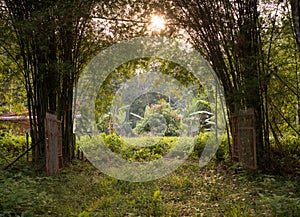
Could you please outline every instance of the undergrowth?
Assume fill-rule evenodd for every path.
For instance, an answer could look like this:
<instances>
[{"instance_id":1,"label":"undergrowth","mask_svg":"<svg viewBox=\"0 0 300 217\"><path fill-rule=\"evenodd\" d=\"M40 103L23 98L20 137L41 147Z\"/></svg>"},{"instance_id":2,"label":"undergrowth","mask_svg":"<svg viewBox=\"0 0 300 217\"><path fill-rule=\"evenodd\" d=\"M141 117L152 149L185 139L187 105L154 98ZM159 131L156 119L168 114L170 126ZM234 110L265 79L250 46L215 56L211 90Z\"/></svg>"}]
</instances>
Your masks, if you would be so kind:
<instances>
[{"instance_id":1,"label":"undergrowth","mask_svg":"<svg viewBox=\"0 0 300 217\"><path fill-rule=\"evenodd\" d=\"M75 161L68 167L62 170L60 176L52 178L41 174L37 175L29 169L23 168L6 171L0 170L0 216L300 216L300 177L291 178L259 174L249 174L237 166L228 167L222 164L211 164L203 168L198 168L198 161L190 159L174 172L161 179L149 182L135 183L117 180L102 173L93 167L89 162Z\"/></svg>"},{"instance_id":2,"label":"undergrowth","mask_svg":"<svg viewBox=\"0 0 300 217\"><path fill-rule=\"evenodd\" d=\"M0 170L0 217L8 216L79 216L83 217L96 216L236 216L300 216L300 175L288 176L263 174L259 172L251 174L241 168L238 164L232 165L227 162L229 155L226 141L222 141L221 145L213 160L207 165L201 169L198 165L199 156L204 148L208 134L203 134L196 137L194 150L186 162L176 170L163 178L154 181L137 183L117 180L102 173L94 167L87 161L76 160L71 164L61 170L60 175L56 177L46 177L45 172L35 172L29 163L22 161L7 170ZM103 137L108 148L129 160L138 161L153 160L167 153L173 146L176 138L171 137L156 141L151 141L147 138L134 138L126 143L116 136L110 135ZM141 147L135 147L129 144L139 142ZM148 147L149 141L156 145ZM6 137L4 141L12 141Z\"/></svg>"}]
</instances>

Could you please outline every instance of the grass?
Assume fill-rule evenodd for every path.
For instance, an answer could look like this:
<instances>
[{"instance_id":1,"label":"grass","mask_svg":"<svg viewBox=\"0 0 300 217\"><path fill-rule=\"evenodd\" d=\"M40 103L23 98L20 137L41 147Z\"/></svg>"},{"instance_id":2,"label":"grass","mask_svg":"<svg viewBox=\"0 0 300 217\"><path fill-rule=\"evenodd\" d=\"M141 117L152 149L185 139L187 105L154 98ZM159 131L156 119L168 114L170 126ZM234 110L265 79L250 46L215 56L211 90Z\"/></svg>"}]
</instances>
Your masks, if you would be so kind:
<instances>
[{"instance_id":1,"label":"grass","mask_svg":"<svg viewBox=\"0 0 300 217\"><path fill-rule=\"evenodd\" d=\"M226 167L222 165L211 165L204 168L199 168L196 160L188 160L185 164L169 175L161 179L144 183L135 183L117 180L102 173L96 169L88 162L76 161L71 165L63 169L60 176L52 178L36 173L24 166L20 169L15 169L7 171L0 170L0 216L300 216L300 177L293 178L260 174L250 174L236 166Z\"/></svg>"}]
</instances>

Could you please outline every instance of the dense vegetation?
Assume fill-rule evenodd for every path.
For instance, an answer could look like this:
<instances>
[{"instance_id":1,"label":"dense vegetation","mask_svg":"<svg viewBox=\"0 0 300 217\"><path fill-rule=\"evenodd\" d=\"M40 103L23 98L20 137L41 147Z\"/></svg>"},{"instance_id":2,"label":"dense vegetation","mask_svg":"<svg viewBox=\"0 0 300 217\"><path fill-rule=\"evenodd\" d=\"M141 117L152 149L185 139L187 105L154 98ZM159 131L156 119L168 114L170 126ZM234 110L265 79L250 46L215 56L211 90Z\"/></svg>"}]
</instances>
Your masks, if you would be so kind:
<instances>
[{"instance_id":1,"label":"dense vegetation","mask_svg":"<svg viewBox=\"0 0 300 217\"><path fill-rule=\"evenodd\" d=\"M143 183L134 183L116 180L101 173L87 162L75 161L61 172L60 176L55 178L47 177L43 174L35 173L28 167L6 171L0 170L0 216L192 216L300 216L300 178L290 178L286 176L277 176L258 173L254 175L250 174L236 166L226 167L226 165L210 166L200 169L197 161L191 159L180 168L166 177L159 180Z\"/></svg>"},{"instance_id":2,"label":"dense vegetation","mask_svg":"<svg viewBox=\"0 0 300 217\"><path fill-rule=\"evenodd\" d=\"M13 114L28 114L30 129L30 138L22 135L22 131L0 119L0 216L204 216L300 216L300 80L299 65L300 43L300 0L266 0L168 0L164 1L152 0L109 0L105 1L93 0L2 0L0 6L0 115ZM210 135L218 131L217 106L208 99L214 88L205 90L206 78L197 79L189 69L171 61L154 57L133 59L115 68L103 81L95 92L96 96L95 105L87 105L95 114L95 127L99 132L95 135L90 131L84 135L74 136L73 128L76 115L75 107L81 102L76 101L78 83L90 60L97 54L115 43L141 36L158 36L180 39L192 47L207 60L206 65L215 71L216 76L224 90L225 109L227 132L220 138L221 144L213 158L206 167L199 167L198 162ZM170 174L158 180L138 183L121 181L106 175L92 166L86 153L90 151L94 159L99 158L99 145L91 142L90 137L104 144L108 149L129 162L146 162L160 159L172 151L176 145L182 147L181 152L173 152L171 157L187 159L184 164ZM234 129L231 117L249 108L254 111L255 137L244 138L245 145L254 140L257 159L258 170L244 170L241 164L232 160L232 133ZM46 159L45 117L47 111L55 114L60 124L64 167L58 176L48 178L45 173ZM144 93L128 103L114 105L120 96L118 91L136 77L140 78L127 93L126 97L135 96L136 91L147 87L151 79L144 74L163 74L157 80L172 87L179 83L185 91L168 93L149 92ZM152 29L150 20L155 16L161 17L164 21L163 27ZM112 64L110 60L99 65ZM183 100L192 95L191 101ZM126 50L120 56L127 56Z\"/></svg>"},{"instance_id":3,"label":"dense vegetation","mask_svg":"<svg viewBox=\"0 0 300 217\"><path fill-rule=\"evenodd\" d=\"M79 0L62 2L46 0L42 2L5 0L1 2L1 66L1 111L20 111L27 107L29 114L31 129L31 136L33 143L43 140L33 150L36 164L45 163L44 142L44 119L47 111L54 113L61 122L63 145L63 156L65 161L71 161L74 156L73 117L73 91L84 68L93 56L115 42L139 36L157 35L181 39L191 43L198 52L205 57L215 71L224 89L228 116L237 114L241 110L250 108L255 110L256 145L258 165L262 169L271 169L273 146L279 150L283 149L285 137L299 137L300 108L299 93L299 54L297 48L299 44L298 17L299 4L297 0L272 2L268 0L260 1L216 1L202 2L197 0L189 1L163 1L149 0L140 2L132 1L86 1ZM114 88L107 88L110 83L118 87L124 77L128 80L137 73L138 69L148 70L152 64L138 63L134 60L119 68L100 88L100 93L105 92L105 98L100 105L96 102L100 114L105 118L109 117L108 108L115 93ZM190 83L194 80L186 70L180 70L172 63L161 61L162 74L167 72L178 81ZM151 16L159 14L166 20L165 29L155 30L149 28ZM108 126L99 126L104 131ZM298 147L292 151L297 153Z\"/></svg>"},{"instance_id":4,"label":"dense vegetation","mask_svg":"<svg viewBox=\"0 0 300 217\"><path fill-rule=\"evenodd\" d=\"M186 162L178 169L162 179L143 183L135 183L117 180L102 173L86 160L76 160L62 171L59 177L47 177L45 173L38 168L33 168L24 158L8 170L0 170L0 216L198 216L298 216L300 212L300 171L296 170L292 172L283 171L279 174L264 174L260 172L250 173L244 170L237 164L230 164L227 143L225 138L214 159L205 168L199 168L198 163L199 156L204 148L209 133L204 133L196 137L194 151ZM101 135L108 148L119 154L126 159L134 161L145 161L157 159L166 153L172 146L176 137L159 139L156 145L139 149L126 143L116 135L106 135ZM25 139L6 134L0 141L2 149L0 160L2 167L21 153L25 146ZM150 137L132 138L130 142L149 143Z\"/></svg>"}]
</instances>

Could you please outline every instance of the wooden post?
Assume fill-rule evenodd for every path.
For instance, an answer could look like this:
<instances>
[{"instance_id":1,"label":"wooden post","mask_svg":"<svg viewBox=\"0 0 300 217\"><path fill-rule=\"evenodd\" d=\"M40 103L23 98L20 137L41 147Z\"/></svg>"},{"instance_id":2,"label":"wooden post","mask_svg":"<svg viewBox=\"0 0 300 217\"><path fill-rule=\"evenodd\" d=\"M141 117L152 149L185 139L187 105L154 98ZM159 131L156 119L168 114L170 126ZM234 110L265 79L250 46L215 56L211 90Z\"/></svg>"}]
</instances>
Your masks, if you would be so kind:
<instances>
[{"instance_id":1,"label":"wooden post","mask_svg":"<svg viewBox=\"0 0 300 217\"><path fill-rule=\"evenodd\" d=\"M45 124L46 154L46 165L47 175L49 176L53 176L58 174L63 165L62 164L62 144L61 125L59 120L58 122L56 115L48 113L47 112L45 120Z\"/></svg>"},{"instance_id":2,"label":"wooden post","mask_svg":"<svg viewBox=\"0 0 300 217\"><path fill-rule=\"evenodd\" d=\"M241 111L236 115L231 117L232 125L232 133L233 143L231 151L232 155L232 159L234 162L238 162L245 168L251 170L257 170L256 140L255 121L254 109L249 109Z\"/></svg>"}]
</instances>

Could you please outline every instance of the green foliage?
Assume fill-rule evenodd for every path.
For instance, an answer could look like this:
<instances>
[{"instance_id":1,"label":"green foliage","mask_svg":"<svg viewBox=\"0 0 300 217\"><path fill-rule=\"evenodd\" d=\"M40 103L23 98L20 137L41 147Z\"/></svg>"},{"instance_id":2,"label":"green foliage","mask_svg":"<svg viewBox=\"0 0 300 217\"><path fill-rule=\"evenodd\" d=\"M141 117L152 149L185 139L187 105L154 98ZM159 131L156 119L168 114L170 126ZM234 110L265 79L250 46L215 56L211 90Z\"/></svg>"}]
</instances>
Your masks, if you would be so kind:
<instances>
[{"instance_id":1,"label":"green foliage","mask_svg":"<svg viewBox=\"0 0 300 217\"><path fill-rule=\"evenodd\" d=\"M5 19L3 19L0 25L1 30L0 39L1 43L0 50L0 113L17 112L17 113L25 111L27 102L26 99L26 92L24 84L24 79L21 74L16 59L12 59L5 49L5 44L12 55L15 49L15 43L11 41L16 39L12 36L8 26L9 24L5 22ZM1 11L1 19L3 14L3 11Z\"/></svg>"},{"instance_id":2,"label":"green foliage","mask_svg":"<svg viewBox=\"0 0 300 217\"><path fill-rule=\"evenodd\" d=\"M297 136L289 135L289 136L282 138L281 139L281 144L285 151L286 152L289 154L296 154L298 153L300 157L300 143L299 136Z\"/></svg>"},{"instance_id":3,"label":"green foliage","mask_svg":"<svg viewBox=\"0 0 300 217\"><path fill-rule=\"evenodd\" d=\"M168 97L162 94L154 92L149 92L151 93L147 93L140 96L130 105L130 108L129 113L132 115L129 117L130 125L133 127L131 128L135 128L137 123L140 119L131 114L135 114L140 116L143 117L147 106L150 105L158 104L160 100L164 99L164 100L168 101Z\"/></svg>"},{"instance_id":4,"label":"green foliage","mask_svg":"<svg viewBox=\"0 0 300 217\"><path fill-rule=\"evenodd\" d=\"M26 137L24 136L17 136L13 134L7 133L2 133L0 136L0 151L1 149L0 156L0 165L6 164L10 162L26 150Z\"/></svg>"},{"instance_id":5,"label":"green foliage","mask_svg":"<svg viewBox=\"0 0 300 217\"><path fill-rule=\"evenodd\" d=\"M3 113L15 112L18 113L25 111L27 102L26 101L26 93L23 83L22 85L22 81L19 77L16 72L11 72L12 67L14 71L18 71L14 68L13 62L12 64L9 60L5 60L6 58L5 56L0 54L0 109L0 114ZM7 62L6 63L2 63L3 59ZM8 64L12 65L7 68L6 68Z\"/></svg>"},{"instance_id":6,"label":"green foliage","mask_svg":"<svg viewBox=\"0 0 300 217\"><path fill-rule=\"evenodd\" d=\"M138 60L133 60L123 64L110 73L105 80L101 85L99 89L98 95L96 99L95 106L95 116L99 127L102 132L106 132L109 127L109 123L111 120L110 113L111 105L116 93L121 86L122 82L126 81L136 75L136 69L140 69L147 70L149 67L149 59L140 59ZM131 91L135 91L133 87Z\"/></svg>"},{"instance_id":7,"label":"green foliage","mask_svg":"<svg viewBox=\"0 0 300 217\"><path fill-rule=\"evenodd\" d=\"M125 144L123 140L119 139L121 138L115 135L116 134L112 134L104 135L106 134L101 134L101 135L106 146L112 151L116 153L120 153Z\"/></svg>"},{"instance_id":8,"label":"green foliage","mask_svg":"<svg viewBox=\"0 0 300 217\"><path fill-rule=\"evenodd\" d=\"M160 100L162 101L158 104L154 104L146 107L144 115L144 118L139 122L134 130L137 134L153 134L157 136L179 136L181 132L181 116L180 116L178 111L171 108L170 104L165 101L166 100Z\"/></svg>"},{"instance_id":9,"label":"green foliage","mask_svg":"<svg viewBox=\"0 0 300 217\"><path fill-rule=\"evenodd\" d=\"M105 135L107 134L102 133L100 137L95 140L97 141L102 140L105 145L113 152L120 155L120 157L130 161L135 161L139 162L150 161L158 159L168 154L171 154L168 156L176 158L176 157L183 158L190 156L191 159L199 159L207 143L208 138L212 135L209 131L206 133L201 133L195 137L139 137L123 138L113 134ZM215 158L219 162L226 162L230 161L229 151L227 137L219 138L222 139L220 146L217 151ZM84 150L88 150L89 153L97 153L97 144L89 143L88 139L81 138L79 142L80 147ZM179 151L174 147L180 147L183 148ZM190 148L194 147L193 150ZM96 158L98 156L93 156Z\"/></svg>"},{"instance_id":10,"label":"green foliage","mask_svg":"<svg viewBox=\"0 0 300 217\"><path fill-rule=\"evenodd\" d=\"M221 142L219 147L216 153L216 159L221 162L229 162L231 161L230 154L230 150L228 138L226 134L225 133L221 139L220 137L221 141Z\"/></svg>"},{"instance_id":11,"label":"green foliage","mask_svg":"<svg viewBox=\"0 0 300 217\"><path fill-rule=\"evenodd\" d=\"M200 157L209 137L210 133L200 133L199 135L195 137L195 139L194 154L195 154L199 157Z\"/></svg>"},{"instance_id":12,"label":"green foliage","mask_svg":"<svg viewBox=\"0 0 300 217\"><path fill-rule=\"evenodd\" d=\"M284 137L288 137L292 135L299 135L299 129L300 105L298 100L300 93L300 76L298 67L299 63L299 57L296 48L296 42L294 36L292 23L289 12L286 11L279 24L273 27L275 33L268 31L263 39L267 41L269 40L272 34L274 34L274 41L270 45L266 43L266 48L270 49L269 54L269 60L268 65L270 73L265 82L267 82L268 94L269 101L267 102L269 107L270 112L269 112L271 124L277 135L279 136L284 133Z\"/></svg>"},{"instance_id":13,"label":"green foliage","mask_svg":"<svg viewBox=\"0 0 300 217\"><path fill-rule=\"evenodd\" d=\"M110 117L112 108L112 102L114 99L116 93L123 83L130 81L132 78L148 72L154 67L156 71L163 74L171 77L178 81L183 85L187 87L190 85L194 88L192 91L197 95L201 94L205 95L203 88L199 81L193 74L183 67L173 62L155 58L145 58L143 59L133 60L123 64L110 73L100 87L99 90L95 105L95 115L99 128L102 132L106 132L112 117ZM149 92L140 96L130 105L125 105L123 107L130 106L129 113L133 113L143 117L147 105L158 104L159 99L165 99L169 98L159 93ZM139 78L138 88L142 89L148 85L148 80L141 76ZM126 117L125 122L129 122L134 129L136 125L137 120L134 116L130 115ZM132 96L136 94L130 94L137 90L134 88L129 88L128 90L127 96ZM177 93L173 92L175 98L181 99L185 97ZM176 102L171 102L172 107ZM130 101L132 100L126 99L123 101Z\"/></svg>"},{"instance_id":14,"label":"green foliage","mask_svg":"<svg viewBox=\"0 0 300 217\"><path fill-rule=\"evenodd\" d=\"M258 196L257 203L264 205L265 211L263 212L269 212L273 216L300 216L300 202L299 191L300 183L298 178L298 182L294 182L288 179L286 180L281 177L281 178L274 176L269 175L265 175L260 177L261 181L256 183L257 188L265 188L266 190L262 192L258 192Z\"/></svg>"},{"instance_id":15,"label":"green foliage","mask_svg":"<svg viewBox=\"0 0 300 217\"><path fill-rule=\"evenodd\" d=\"M121 155L125 159L132 161L147 161L154 160L160 158L166 154L171 151L175 144L180 146L184 146L187 144L186 141L180 140L176 137L160 137L158 138L144 137L128 138L126 141L114 134L109 135L101 134L105 145L109 148L114 152ZM188 154L189 150L189 147L186 147L186 153L173 153L179 157L183 157L182 155ZM191 143L194 139L189 138ZM180 144L176 143L180 142Z\"/></svg>"},{"instance_id":16,"label":"green foliage","mask_svg":"<svg viewBox=\"0 0 300 217\"><path fill-rule=\"evenodd\" d=\"M278 145L273 138L270 139L271 145L271 153L272 159L271 157L272 163L271 161L272 167L273 167L275 172L279 174L300 174L300 141L298 136L294 136L290 135L279 139L280 144Z\"/></svg>"},{"instance_id":17,"label":"green foliage","mask_svg":"<svg viewBox=\"0 0 300 217\"><path fill-rule=\"evenodd\" d=\"M150 146L141 148L137 148L136 146L130 145L124 150L124 157L132 161L146 161L158 159L162 157L163 155L167 154L170 150L174 142L174 139L172 142L172 138L163 138L157 142ZM138 140L139 143L142 139L142 143L143 141L144 140L146 144L150 141L148 139L149 138L143 138ZM149 141L145 141L146 140L148 140Z\"/></svg>"},{"instance_id":18,"label":"green foliage","mask_svg":"<svg viewBox=\"0 0 300 217\"><path fill-rule=\"evenodd\" d=\"M259 174L251 175L244 171L235 171L231 169L224 170L216 168L198 168L198 161L188 161L175 171L167 176L157 180L144 183L133 183L114 179L100 172L87 162L74 161L69 167L62 170L60 176L55 178L44 177L44 175L34 173L26 168L20 170L0 171L0 216L63 216L168 216L260 216L300 216L300 178L292 178Z\"/></svg>"},{"instance_id":19,"label":"green foliage","mask_svg":"<svg viewBox=\"0 0 300 217\"><path fill-rule=\"evenodd\" d=\"M212 134L209 132L203 132L205 133L201 133L195 137L194 148L194 150L191 156L192 158L197 159L200 157L204 149L204 148L207 144L208 139ZM230 162L230 153L228 139L226 135L220 138L221 140L220 146L219 146L217 151L215 155L215 160L217 160L219 162Z\"/></svg>"},{"instance_id":20,"label":"green foliage","mask_svg":"<svg viewBox=\"0 0 300 217\"><path fill-rule=\"evenodd\" d=\"M162 216L163 214L163 199L162 194L159 188L156 189L158 190L155 190L153 195L154 209L153 215L156 216Z\"/></svg>"},{"instance_id":21,"label":"green foliage","mask_svg":"<svg viewBox=\"0 0 300 217\"><path fill-rule=\"evenodd\" d=\"M45 209L47 209L47 204L53 202L52 199L42 187L39 187L40 184L38 178L31 177L27 174L21 173L11 173L3 171L0 171L0 183L1 181L0 190L0 216L34 216L42 213L46 214Z\"/></svg>"}]
</instances>

